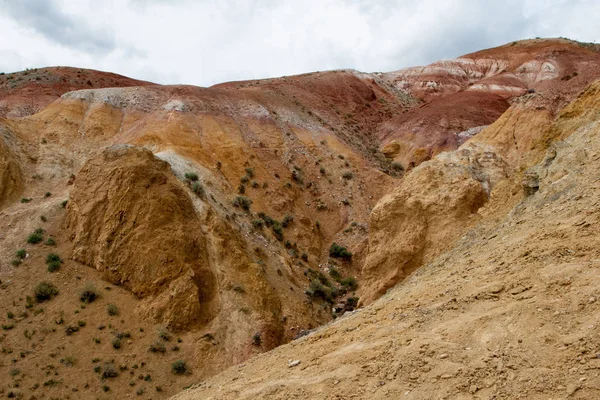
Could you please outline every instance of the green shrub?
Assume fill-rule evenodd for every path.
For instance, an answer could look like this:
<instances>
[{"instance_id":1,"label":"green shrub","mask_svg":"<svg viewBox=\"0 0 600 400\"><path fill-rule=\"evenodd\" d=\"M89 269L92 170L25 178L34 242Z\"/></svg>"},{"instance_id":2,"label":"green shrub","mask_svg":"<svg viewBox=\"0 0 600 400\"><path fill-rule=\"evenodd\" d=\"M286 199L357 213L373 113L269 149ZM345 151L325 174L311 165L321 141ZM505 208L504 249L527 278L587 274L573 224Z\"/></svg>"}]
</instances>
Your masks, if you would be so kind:
<instances>
[{"instance_id":1,"label":"green shrub","mask_svg":"<svg viewBox=\"0 0 600 400\"><path fill-rule=\"evenodd\" d=\"M166 348L163 342L156 340L158 341L156 341L150 345L149 350L150 351L154 353L164 353L166 352Z\"/></svg>"},{"instance_id":2,"label":"green shrub","mask_svg":"<svg viewBox=\"0 0 600 400\"><path fill-rule=\"evenodd\" d=\"M17 266L21 264L23 262L22 259L13 259L11 262L11 263L13 266Z\"/></svg>"},{"instance_id":3,"label":"green shrub","mask_svg":"<svg viewBox=\"0 0 600 400\"><path fill-rule=\"evenodd\" d=\"M264 221L261 219L255 219L251 221L252 225L255 229L262 229L263 225L264 225Z\"/></svg>"},{"instance_id":4,"label":"green shrub","mask_svg":"<svg viewBox=\"0 0 600 400\"><path fill-rule=\"evenodd\" d=\"M163 340L166 341L170 341L171 339L171 335L166 329L162 328L160 328L157 332L158 337Z\"/></svg>"},{"instance_id":5,"label":"green shrub","mask_svg":"<svg viewBox=\"0 0 600 400\"><path fill-rule=\"evenodd\" d=\"M45 243L48 246L55 246L56 244L56 242L54 238L51 237L47 239Z\"/></svg>"},{"instance_id":6,"label":"green shrub","mask_svg":"<svg viewBox=\"0 0 600 400\"><path fill-rule=\"evenodd\" d=\"M113 363L107 363L103 365L102 378L106 379L109 378L114 378L118 376L119 374L117 369L114 365Z\"/></svg>"},{"instance_id":7,"label":"green shrub","mask_svg":"<svg viewBox=\"0 0 600 400\"><path fill-rule=\"evenodd\" d=\"M253 345L258 346L260 346L261 342L262 342L261 335L259 332L256 332L253 336L252 341Z\"/></svg>"},{"instance_id":8,"label":"green shrub","mask_svg":"<svg viewBox=\"0 0 600 400\"><path fill-rule=\"evenodd\" d=\"M334 267L330 267L329 270L329 274L335 281L339 282L341 279L342 278L341 275L338 270Z\"/></svg>"},{"instance_id":9,"label":"green shrub","mask_svg":"<svg viewBox=\"0 0 600 400\"><path fill-rule=\"evenodd\" d=\"M392 162L390 166L393 171L400 172L404 171L404 167L401 163L397 162Z\"/></svg>"},{"instance_id":10,"label":"green shrub","mask_svg":"<svg viewBox=\"0 0 600 400\"><path fill-rule=\"evenodd\" d=\"M187 366L185 361L183 360L176 360L176 361L172 363L171 368L172 372L177 375L182 375L186 373L187 371Z\"/></svg>"},{"instance_id":11,"label":"green shrub","mask_svg":"<svg viewBox=\"0 0 600 400\"><path fill-rule=\"evenodd\" d=\"M272 230L275 236L279 241L283 240L283 229L280 223L276 221L274 221L272 226Z\"/></svg>"},{"instance_id":12,"label":"green shrub","mask_svg":"<svg viewBox=\"0 0 600 400\"><path fill-rule=\"evenodd\" d=\"M288 214L289 215L285 215L284 219L282 220L281 224L283 228L287 228L291 223L292 221L293 223L294 218L293 216Z\"/></svg>"},{"instance_id":13,"label":"green shrub","mask_svg":"<svg viewBox=\"0 0 600 400\"><path fill-rule=\"evenodd\" d=\"M185 178L189 180L194 182L198 180L198 176L197 174L192 172L185 173Z\"/></svg>"},{"instance_id":14,"label":"green shrub","mask_svg":"<svg viewBox=\"0 0 600 400\"><path fill-rule=\"evenodd\" d=\"M67 204L68 204L68 200L65 200L62 202L61 203L62 208L66 208Z\"/></svg>"},{"instance_id":15,"label":"green shrub","mask_svg":"<svg viewBox=\"0 0 600 400\"><path fill-rule=\"evenodd\" d=\"M258 214L259 218L260 218L264 221L266 226L269 227L273 225L276 221L269 216L262 212L261 212L259 213Z\"/></svg>"},{"instance_id":16,"label":"green shrub","mask_svg":"<svg viewBox=\"0 0 600 400\"><path fill-rule=\"evenodd\" d=\"M71 356L68 356L63 359L60 360L61 363L67 367L71 367L75 365L77 361L75 357Z\"/></svg>"},{"instance_id":17,"label":"green shrub","mask_svg":"<svg viewBox=\"0 0 600 400\"><path fill-rule=\"evenodd\" d=\"M45 198L46 196L46 198L51 196L51 192L46 192L44 196Z\"/></svg>"},{"instance_id":18,"label":"green shrub","mask_svg":"<svg viewBox=\"0 0 600 400\"><path fill-rule=\"evenodd\" d=\"M247 211L249 210L252 203L252 200L249 199L243 196L237 196L234 201L233 204L235 207L239 207Z\"/></svg>"},{"instance_id":19,"label":"green shrub","mask_svg":"<svg viewBox=\"0 0 600 400\"><path fill-rule=\"evenodd\" d=\"M27 243L34 244L40 243L43 239L43 235L41 233L37 233L33 232L35 233L30 234L27 239Z\"/></svg>"},{"instance_id":20,"label":"green shrub","mask_svg":"<svg viewBox=\"0 0 600 400\"><path fill-rule=\"evenodd\" d=\"M244 177L240 178L240 182L241 184L245 184L249 182L249 177L247 176L242 176Z\"/></svg>"},{"instance_id":21,"label":"green shrub","mask_svg":"<svg viewBox=\"0 0 600 400\"><path fill-rule=\"evenodd\" d=\"M94 285L90 283L85 286L80 293L79 297L81 301L87 304L91 303L96 300L99 296L99 294L97 290Z\"/></svg>"},{"instance_id":22,"label":"green shrub","mask_svg":"<svg viewBox=\"0 0 600 400\"><path fill-rule=\"evenodd\" d=\"M65 328L65 334L68 336L72 335L72 334L77 332L79 331L79 327L78 326L70 325Z\"/></svg>"},{"instance_id":23,"label":"green shrub","mask_svg":"<svg viewBox=\"0 0 600 400\"><path fill-rule=\"evenodd\" d=\"M49 253L46 258L47 268L48 272L54 272L60 269L61 265L63 262L60 258L58 254L54 253Z\"/></svg>"},{"instance_id":24,"label":"green shrub","mask_svg":"<svg viewBox=\"0 0 600 400\"><path fill-rule=\"evenodd\" d=\"M120 349L122 344L121 343L121 339L117 338L114 338L111 343L113 348L116 349Z\"/></svg>"},{"instance_id":25,"label":"green shrub","mask_svg":"<svg viewBox=\"0 0 600 400\"><path fill-rule=\"evenodd\" d=\"M331 257L344 259L348 260L352 258L352 253L348 251L345 247L341 246L334 242L331 246L329 252L329 254Z\"/></svg>"},{"instance_id":26,"label":"green shrub","mask_svg":"<svg viewBox=\"0 0 600 400\"><path fill-rule=\"evenodd\" d=\"M18 258L23 259L27 256L27 253L25 249L20 249L15 252L17 253L15 253Z\"/></svg>"},{"instance_id":27,"label":"green shrub","mask_svg":"<svg viewBox=\"0 0 600 400\"><path fill-rule=\"evenodd\" d=\"M46 263L55 262L62 262L59 255L55 253L51 253L47 255L46 259Z\"/></svg>"},{"instance_id":28,"label":"green shrub","mask_svg":"<svg viewBox=\"0 0 600 400\"><path fill-rule=\"evenodd\" d=\"M203 197L205 192L204 193L204 188L200 182L193 182L191 186L191 190L197 195L201 197Z\"/></svg>"},{"instance_id":29,"label":"green shrub","mask_svg":"<svg viewBox=\"0 0 600 400\"><path fill-rule=\"evenodd\" d=\"M344 306L344 310L347 311L351 311L355 309L357 307L359 299L358 297L349 297L346 301Z\"/></svg>"},{"instance_id":30,"label":"green shrub","mask_svg":"<svg viewBox=\"0 0 600 400\"><path fill-rule=\"evenodd\" d=\"M353 173L348 171L349 172L345 172L342 176L343 179L349 180L353 178Z\"/></svg>"},{"instance_id":31,"label":"green shrub","mask_svg":"<svg viewBox=\"0 0 600 400\"><path fill-rule=\"evenodd\" d=\"M39 283L36 287L34 291L35 296L38 302L42 302L50 299L59 293L58 289L51 283L46 281Z\"/></svg>"},{"instance_id":32,"label":"green shrub","mask_svg":"<svg viewBox=\"0 0 600 400\"><path fill-rule=\"evenodd\" d=\"M22 198L21 201L21 203L28 203L32 201L32 198Z\"/></svg>"},{"instance_id":33,"label":"green shrub","mask_svg":"<svg viewBox=\"0 0 600 400\"><path fill-rule=\"evenodd\" d=\"M61 262L52 262L47 264L47 271L53 273L51 272L55 272L59 270L61 266Z\"/></svg>"},{"instance_id":34,"label":"green shrub","mask_svg":"<svg viewBox=\"0 0 600 400\"><path fill-rule=\"evenodd\" d=\"M314 298L320 298L328 302L332 302L335 297L337 297L337 291L333 290L333 289L326 286L316 279L312 279L310 283L308 288L305 292L309 297Z\"/></svg>"},{"instance_id":35,"label":"green shrub","mask_svg":"<svg viewBox=\"0 0 600 400\"><path fill-rule=\"evenodd\" d=\"M111 316L113 316L118 315L118 307L113 304L108 304L107 307L107 313Z\"/></svg>"},{"instance_id":36,"label":"green shrub","mask_svg":"<svg viewBox=\"0 0 600 400\"><path fill-rule=\"evenodd\" d=\"M253 168L245 168L246 173L249 178L253 178L254 176L254 172Z\"/></svg>"},{"instance_id":37,"label":"green shrub","mask_svg":"<svg viewBox=\"0 0 600 400\"><path fill-rule=\"evenodd\" d=\"M340 282L342 286L346 287L351 290L356 290L358 286L356 279L357 278L352 277L349 277L342 279Z\"/></svg>"}]
</instances>

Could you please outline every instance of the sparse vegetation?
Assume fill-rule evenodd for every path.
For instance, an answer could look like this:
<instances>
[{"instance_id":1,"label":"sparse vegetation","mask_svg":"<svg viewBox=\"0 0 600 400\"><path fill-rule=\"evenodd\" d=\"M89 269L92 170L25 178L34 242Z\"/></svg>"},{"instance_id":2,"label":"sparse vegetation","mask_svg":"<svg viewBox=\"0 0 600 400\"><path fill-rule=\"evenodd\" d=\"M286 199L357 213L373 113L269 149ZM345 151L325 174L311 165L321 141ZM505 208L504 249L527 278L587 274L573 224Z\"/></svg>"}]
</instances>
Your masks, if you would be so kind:
<instances>
[{"instance_id":1,"label":"sparse vegetation","mask_svg":"<svg viewBox=\"0 0 600 400\"><path fill-rule=\"evenodd\" d=\"M103 365L102 374L102 378L106 379L109 378L113 378L118 377L119 373L117 369L113 363L107 363Z\"/></svg>"},{"instance_id":2,"label":"sparse vegetation","mask_svg":"<svg viewBox=\"0 0 600 400\"><path fill-rule=\"evenodd\" d=\"M320 298L328 302L332 302L335 297L337 296L337 292L333 290L329 287L320 282L319 280L313 279L310 283L308 288L305 292L309 297L314 298Z\"/></svg>"},{"instance_id":3,"label":"sparse vegetation","mask_svg":"<svg viewBox=\"0 0 600 400\"><path fill-rule=\"evenodd\" d=\"M93 284L89 283L84 287L80 293L79 299L84 303L88 304L91 303L96 300L99 296L99 294L97 290Z\"/></svg>"},{"instance_id":4,"label":"sparse vegetation","mask_svg":"<svg viewBox=\"0 0 600 400\"><path fill-rule=\"evenodd\" d=\"M331 257L344 259L347 260L351 259L352 255L352 253L346 249L346 247L341 246L334 242L331 246L329 252L329 254Z\"/></svg>"},{"instance_id":5,"label":"sparse vegetation","mask_svg":"<svg viewBox=\"0 0 600 400\"><path fill-rule=\"evenodd\" d=\"M157 336L161 339L165 341L170 341L171 339L171 335L166 329L162 328L160 328L157 332Z\"/></svg>"},{"instance_id":6,"label":"sparse vegetation","mask_svg":"<svg viewBox=\"0 0 600 400\"><path fill-rule=\"evenodd\" d=\"M58 254L54 253L51 253L47 255L46 260L47 268L48 272L54 272L60 269L61 265L63 262Z\"/></svg>"},{"instance_id":7,"label":"sparse vegetation","mask_svg":"<svg viewBox=\"0 0 600 400\"><path fill-rule=\"evenodd\" d=\"M58 290L52 283L44 281L44 282L39 283L36 287L34 291L35 297L38 302L43 302L49 300L60 292Z\"/></svg>"},{"instance_id":8,"label":"sparse vegetation","mask_svg":"<svg viewBox=\"0 0 600 400\"><path fill-rule=\"evenodd\" d=\"M281 226L284 228L286 228L293 222L294 218L293 216L288 214L287 216L286 214L281 223Z\"/></svg>"},{"instance_id":9,"label":"sparse vegetation","mask_svg":"<svg viewBox=\"0 0 600 400\"><path fill-rule=\"evenodd\" d=\"M401 163L397 162L392 162L390 165L390 166L393 171L400 172L404 171L404 167Z\"/></svg>"},{"instance_id":10,"label":"sparse vegetation","mask_svg":"<svg viewBox=\"0 0 600 400\"><path fill-rule=\"evenodd\" d=\"M70 336L75 333L79 331L79 327L78 326L70 325L65 328L65 334L68 336Z\"/></svg>"},{"instance_id":11,"label":"sparse vegetation","mask_svg":"<svg viewBox=\"0 0 600 400\"><path fill-rule=\"evenodd\" d=\"M341 275L338 270L334 267L330 267L329 270L329 274L334 280L339 282L342 278Z\"/></svg>"},{"instance_id":12,"label":"sparse vegetation","mask_svg":"<svg viewBox=\"0 0 600 400\"><path fill-rule=\"evenodd\" d=\"M272 227L273 234L274 234L276 238L280 241L283 240L283 229L280 223L276 221L274 221Z\"/></svg>"},{"instance_id":13,"label":"sparse vegetation","mask_svg":"<svg viewBox=\"0 0 600 400\"><path fill-rule=\"evenodd\" d=\"M41 232L36 231L28 236L27 241L27 243L33 244L37 244L41 242L43 239L43 231Z\"/></svg>"},{"instance_id":14,"label":"sparse vegetation","mask_svg":"<svg viewBox=\"0 0 600 400\"><path fill-rule=\"evenodd\" d=\"M150 345L149 350L150 351L154 353L164 353L166 352L166 348L163 342L156 340L158 341L156 341Z\"/></svg>"},{"instance_id":15,"label":"sparse vegetation","mask_svg":"<svg viewBox=\"0 0 600 400\"><path fill-rule=\"evenodd\" d=\"M351 290L356 290L358 286L358 285L355 278L353 277L348 277L343 279L339 282L345 287L346 287Z\"/></svg>"},{"instance_id":16,"label":"sparse vegetation","mask_svg":"<svg viewBox=\"0 0 600 400\"><path fill-rule=\"evenodd\" d=\"M193 182L191 186L191 189L194 193L200 197L203 197L205 192L204 189L203 185L199 182Z\"/></svg>"},{"instance_id":17,"label":"sparse vegetation","mask_svg":"<svg viewBox=\"0 0 600 400\"><path fill-rule=\"evenodd\" d=\"M75 365L76 363L76 358L72 356L68 356L63 359L60 360L60 361L63 365L67 367L71 367Z\"/></svg>"},{"instance_id":18,"label":"sparse vegetation","mask_svg":"<svg viewBox=\"0 0 600 400\"><path fill-rule=\"evenodd\" d=\"M193 182L197 181L199 177L198 176L197 174L192 172L185 173L185 178Z\"/></svg>"},{"instance_id":19,"label":"sparse vegetation","mask_svg":"<svg viewBox=\"0 0 600 400\"><path fill-rule=\"evenodd\" d=\"M252 340L253 345L258 346L260 346L262 341L261 336L262 335L258 332L257 332L253 335Z\"/></svg>"},{"instance_id":20,"label":"sparse vegetation","mask_svg":"<svg viewBox=\"0 0 600 400\"><path fill-rule=\"evenodd\" d=\"M348 171L349 172L345 172L342 176L343 179L347 180L351 180L353 177L353 173Z\"/></svg>"},{"instance_id":21,"label":"sparse vegetation","mask_svg":"<svg viewBox=\"0 0 600 400\"><path fill-rule=\"evenodd\" d=\"M110 316L114 316L118 315L118 309L116 305L112 304L108 304L107 307L107 312Z\"/></svg>"},{"instance_id":22,"label":"sparse vegetation","mask_svg":"<svg viewBox=\"0 0 600 400\"><path fill-rule=\"evenodd\" d=\"M176 361L172 363L171 368L172 372L177 375L182 375L186 373L188 369L185 361L183 360L176 360Z\"/></svg>"},{"instance_id":23,"label":"sparse vegetation","mask_svg":"<svg viewBox=\"0 0 600 400\"><path fill-rule=\"evenodd\" d=\"M234 201L233 204L235 207L239 207L247 211L249 210L252 203L252 200L248 199L247 197L241 196L237 196Z\"/></svg>"}]
</instances>

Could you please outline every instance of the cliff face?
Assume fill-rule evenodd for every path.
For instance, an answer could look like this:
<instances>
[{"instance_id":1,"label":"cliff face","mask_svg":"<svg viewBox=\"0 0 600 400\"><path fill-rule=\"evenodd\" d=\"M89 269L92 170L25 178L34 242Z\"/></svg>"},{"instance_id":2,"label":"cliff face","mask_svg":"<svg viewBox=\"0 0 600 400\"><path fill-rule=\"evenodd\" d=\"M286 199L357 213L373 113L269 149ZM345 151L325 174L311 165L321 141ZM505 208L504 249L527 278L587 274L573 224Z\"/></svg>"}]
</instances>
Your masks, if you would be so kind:
<instances>
[{"instance_id":1,"label":"cliff face","mask_svg":"<svg viewBox=\"0 0 600 400\"><path fill-rule=\"evenodd\" d=\"M0 130L0 209L6 204L8 204L16 200L22 192L24 187L24 179L19 160L14 152L11 148L8 143L14 140L11 133L7 130Z\"/></svg>"},{"instance_id":2,"label":"cliff face","mask_svg":"<svg viewBox=\"0 0 600 400\"><path fill-rule=\"evenodd\" d=\"M505 160L494 152L491 146L466 146L454 152L444 153L432 160L422 164L405 177L400 186L380 200L371 213L370 220L369 245L363 271L362 299L367 302L377 299L388 289L407 277L414 270L430 261L452 245L465 229L478 220L477 212L486 203L495 184L507 177L508 166Z\"/></svg>"},{"instance_id":3,"label":"cliff face","mask_svg":"<svg viewBox=\"0 0 600 400\"><path fill-rule=\"evenodd\" d=\"M169 292L168 301L160 304L150 301L149 305L157 321L172 329L180 329L208 322L211 318L211 302L215 295L215 277L209 266L205 240L201 233L201 225L192 202L183 185L171 172L169 164L158 159L148 150L124 145L117 145L108 148L85 164L78 175L70 195L66 225L73 242L72 259L95 268L103 273L108 281L125 287L139 298L157 297L164 291Z\"/></svg>"}]
</instances>

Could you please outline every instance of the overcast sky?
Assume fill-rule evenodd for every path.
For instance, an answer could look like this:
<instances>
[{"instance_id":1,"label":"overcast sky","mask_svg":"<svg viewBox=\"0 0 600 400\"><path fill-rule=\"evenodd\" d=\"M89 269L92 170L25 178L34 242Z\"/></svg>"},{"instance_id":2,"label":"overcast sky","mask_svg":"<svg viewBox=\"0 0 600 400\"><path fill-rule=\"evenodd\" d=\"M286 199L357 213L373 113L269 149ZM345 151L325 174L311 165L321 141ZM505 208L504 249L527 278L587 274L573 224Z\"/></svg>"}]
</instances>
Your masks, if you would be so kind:
<instances>
[{"instance_id":1,"label":"overcast sky","mask_svg":"<svg viewBox=\"0 0 600 400\"><path fill-rule=\"evenodd\" d=\"M271 77L328 69L351 68L369 72L395 70L409 66L420 65L525 38L561 36L583 41L600 42L600 0L592 0L263 0L0 0L0 72L9 72L36 67L64 65L104 70L161 83L183 83L206 86L225 81Z\"/></svg>"}]
</instances>

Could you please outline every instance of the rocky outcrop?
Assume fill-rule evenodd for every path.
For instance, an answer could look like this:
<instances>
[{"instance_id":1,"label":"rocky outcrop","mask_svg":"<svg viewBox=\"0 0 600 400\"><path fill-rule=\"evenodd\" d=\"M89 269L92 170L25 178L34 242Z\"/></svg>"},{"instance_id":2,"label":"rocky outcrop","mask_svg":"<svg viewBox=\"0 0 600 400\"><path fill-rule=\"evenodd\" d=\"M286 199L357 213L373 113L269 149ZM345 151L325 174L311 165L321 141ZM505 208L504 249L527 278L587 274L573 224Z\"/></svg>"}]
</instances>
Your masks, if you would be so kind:
<instances>
[{"instance_id":1,"label":"rocky outcrop","mask_svg":"<svg viewBox=\"0 0 600 400\"><path fill-rule=\"evenodd\" d=\"M373 209L370 220L369 248L363 271L362 298L364 302L368 303L374 300L417 268L448 248L464 231L474 219L479 208L485 204L495 183L506 176L507 163L488 147L481 145L468 145L455 152L443 153L436 158L414 169L397 189L382 199Z\"/></svg>"},{"instance_id":2,"label":"rocky outcrop","mask_svg":"<svg viewBox=\"0 0 600 400\"><path fill-rule=\"evenodd\" d=\"M182 185L171 172L169 164L154 157L150 151L126 145L116 145L106 149L98 156L88 161L78 175L69 200L67 223L74 244L71 258L104 272L109 281L124 286L140 298L157 297L146 306L152 310L151 315L173 328L179 329L197 322L206 322L212 317L207 311L214 292L214 284L212 274L208 266L206 245L201 233L201 225L191 200Z\"/></svg>"},{"instance_id":3,"label":"rocky outcrop","mask_svg":"<svg viewBox=\"0 0 600 400\"><path fill-rule=\"evenodd\" d=\"M24 189L24 177L20 165L16 156L7 144L6 139L9 134L1 130L0 131L0 208L18 198Z\"/></svg>"}]
</instances>

